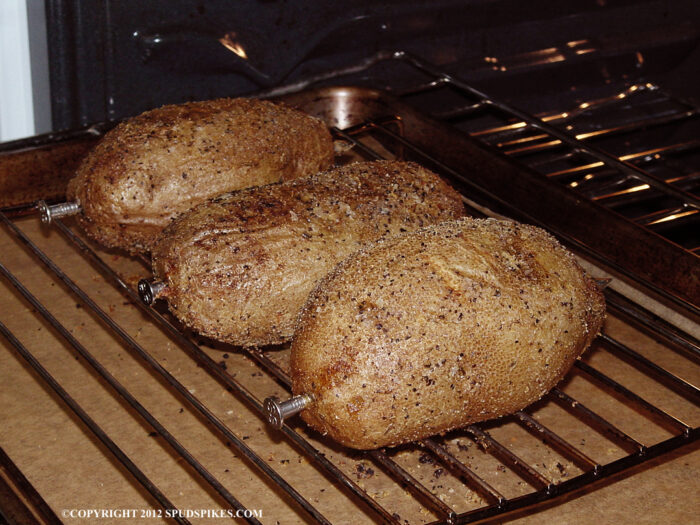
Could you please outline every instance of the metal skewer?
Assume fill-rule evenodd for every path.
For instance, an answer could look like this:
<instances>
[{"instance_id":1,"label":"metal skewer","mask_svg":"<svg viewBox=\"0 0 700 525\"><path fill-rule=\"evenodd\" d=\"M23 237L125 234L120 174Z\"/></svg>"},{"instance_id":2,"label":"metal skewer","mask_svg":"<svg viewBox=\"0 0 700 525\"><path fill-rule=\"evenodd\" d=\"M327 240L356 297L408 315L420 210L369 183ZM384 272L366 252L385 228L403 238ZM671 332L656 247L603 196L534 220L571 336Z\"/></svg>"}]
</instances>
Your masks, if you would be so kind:
<instances>
[{"instance_id":1,"label":"metal skewer","mask_svg":"<svg viewBox=\"0 0 700 525\"><path fill-rule=\"evenodd\" d=\"M138 294L143 303L150 305L158 298L166 293L168 289L166 283L153 278L149 279L141 279L138 283Z\"/></svg>"},{"instance_id":2,"label":"metal skewer","mask_svg":"<svg viewBox=\"0 0 700 525\"><path fill-rule=\"evenodd\" d=\"M36 204L36 207L39 212L41 222L47 225L51 223L53 219L74 215L81 211L81 205L75 202L67 202L49 205L43 200L39 200Z\"/></svg>"},{"instance_id":3,"label":"metal skewer","mask_svg":"<svg viewBox=\"0 0 700 525\"><path fill-rule=\"evenodd\" d=\"M302 394L281 402L276 396L269 397L264 400L264 411L266 415L268 423L275 428L283 428L284 420L300 412L308 406L313 400L312 395Z\"/></svg>"}]
</instances>

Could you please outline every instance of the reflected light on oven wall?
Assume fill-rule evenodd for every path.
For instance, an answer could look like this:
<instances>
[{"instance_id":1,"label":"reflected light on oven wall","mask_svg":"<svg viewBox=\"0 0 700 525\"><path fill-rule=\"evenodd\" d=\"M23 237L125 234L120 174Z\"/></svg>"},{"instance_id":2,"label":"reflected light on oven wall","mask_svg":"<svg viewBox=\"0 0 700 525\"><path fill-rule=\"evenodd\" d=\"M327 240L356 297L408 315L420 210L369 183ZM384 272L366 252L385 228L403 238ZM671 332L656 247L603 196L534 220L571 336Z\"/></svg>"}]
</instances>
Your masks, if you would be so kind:
<instances>
[{"instance_id":1,"label":"reflected light on oven wall","mask_svg":"<svg viewBox=\"0 0 700 525\"><path fill-rule=\"evenodd\" d=\"M570 41L566 43L566 46L572 50L577 55L582 55L590 53L596 50L588 39L584 39L582 40Z\"/></svg>"},{"instance_id":2,"label":"reflected light on oven wall","mask_svg":"<svg viewBox=\"0 0 700 525\"><path fill-rule=\"evenodd\" d=\"M526 68L538 65L562 62L566 60L564 53L558 47L551 47L499 58L491 56L484 56L483 60L489 68L495 71L506 71L521 68ZM583 50L584 54L595 50L591 48Z\"/></svg>"},{"instance_id":3,"label":"reflected light on oven wall","mask_svg":"<svg viewBox=\"0 0 700 525\"><path fill-rule=\"evenodd\" d=\"M236 33L231 32L226 34L218 40L222 45L244 60L248 59L247 53L243 47L239 42L235 40L236 36Z\"/></svg>"}]
</instances>

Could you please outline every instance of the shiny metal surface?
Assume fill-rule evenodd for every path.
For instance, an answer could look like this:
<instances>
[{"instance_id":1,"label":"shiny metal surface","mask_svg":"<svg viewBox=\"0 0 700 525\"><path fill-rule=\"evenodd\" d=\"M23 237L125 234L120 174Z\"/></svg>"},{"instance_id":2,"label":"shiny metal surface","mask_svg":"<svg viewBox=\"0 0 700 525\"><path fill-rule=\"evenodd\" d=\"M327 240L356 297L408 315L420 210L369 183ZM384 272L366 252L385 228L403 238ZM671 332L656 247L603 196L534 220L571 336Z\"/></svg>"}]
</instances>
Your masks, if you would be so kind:
<instances>
[{"instance_id":1,"label":"shiny metal surface","mask_svg":"<svg viewBox=\"0 0 700 525\"><path fill-rule=\"evenodd\" d=\"M66 202L52 205L48 205L44 200L40 200L36 205L42 223L48 225L55 219L68 216L74 215L80 212L81 209L79 203L70 202Z\"/></svg>"},{"instance_id":2,"label":"shiny metal surface","mask_svg":"<svg viewBox=\"0 0 700 525\"><path fill-rule=\"evenodd\" d=\"M284 420L297 414L306 408L312 401L312 397L308 395L298 395L283 401L276 397L269 397L264 400L264 409L266 413L268 424L275 428L282 428Z\"/></svg>"},{"instance_id":3,"label":"shiny metal surface","mask_svg":"<svg viewBox=\"0 0 700 525\"><path fill-rule=\"evenodd\" d=\"M138 282L137 290L140 298L144 304L150 305L167 290L167 285L163 282L153 278L149 279L143 279Z\"/></svg>"}]
</instances>

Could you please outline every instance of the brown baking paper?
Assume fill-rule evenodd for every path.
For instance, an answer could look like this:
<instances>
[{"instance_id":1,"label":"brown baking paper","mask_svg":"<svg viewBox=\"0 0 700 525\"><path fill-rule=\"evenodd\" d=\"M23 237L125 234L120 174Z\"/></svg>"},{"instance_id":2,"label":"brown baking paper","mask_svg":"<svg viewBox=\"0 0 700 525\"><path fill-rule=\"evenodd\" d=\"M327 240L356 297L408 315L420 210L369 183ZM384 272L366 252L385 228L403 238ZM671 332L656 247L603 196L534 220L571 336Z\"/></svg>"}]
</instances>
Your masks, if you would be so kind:
<instances>
[{"instance_id":1,"label":"brown baking paper","mask_svg":"<svg viewBox=\"0 0 700 525\"><path fill-rule=\"evenodd\" d=\"M0 444L60 518L67 523L160 523L163 510L2 338L0 355L1 409ZM0 261L34 294L88 351L229 491L248 509L262 512L261 523L299 523L313 520L193 409L118 338L3 228L0 238ZM370 523L382 520L327 476L278 432L267 427L260 415L219 383L89 264L57 230L40 227L34 215L15 222L84 291L221 422L329 520L335 523ZM220 523L228 521L211 515L231 508L164 440L129 407L3 279L0 295L1 320L113 440L178 509L191 515L210 513L210 518L190 519L195 523ZM513 519L515 523L690 523L698 516L697 485L700 457L697 447L682 450L633 471L624 478L537 512L529 511ZM412 494L388 476L370 456L338 446L307 429L296 418L289 423L401 523L429 523L438 517ZM406 446L386 453L458 513L484 506L485 499L419 446ZM647 446L671 437L670 430L653 423L575 371L561 385L562 389ZM700 425L700 409L649 378L609 352L595 346L583 359L691 426ZM569 480L583 471L528 432L511 417L482 425L490 434L553 482ZM603 465L629 453L590 429L554 402L532 406L534 417ZM446 448L509 499L535 490L478 445L464 432L453 432L443 438ZM271 394L286 398L287 391L241 350L199 341L203 350L260 401ZM673 352L611 316L606 331L690 382L700 383L699 368L680 353ZM131 286L150 273L143 261L96 248L104 261L117 270ZM288 349L280 348L265 353L284 368L288 362ZM92 509L107 515L98 519L70 517Z\"/></svg>"}]
</instances>

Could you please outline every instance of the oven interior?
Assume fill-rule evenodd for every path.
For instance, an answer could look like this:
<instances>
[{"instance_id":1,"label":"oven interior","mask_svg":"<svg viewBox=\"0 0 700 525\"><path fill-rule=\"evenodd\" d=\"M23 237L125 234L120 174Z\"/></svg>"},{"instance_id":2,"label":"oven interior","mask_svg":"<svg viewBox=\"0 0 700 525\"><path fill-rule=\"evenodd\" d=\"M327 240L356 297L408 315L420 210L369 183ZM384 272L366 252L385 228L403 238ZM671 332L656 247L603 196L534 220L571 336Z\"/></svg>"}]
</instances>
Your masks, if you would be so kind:
<instances>
[{"instance_id":1,"label":"oven interior","mask_svg":"<svg viewBox=\"0 0 700 525\"><path fill-rule=\"evenodd\" d=\"M149 74L174 78L186 72L192 83L176 82L142 100L116 96L113 104L59 106L67 131L1 145L0 173L6 200L2 202L2 331L5 428L1 431L3 493L21 522L61 523L61 509L90 505L96 508L191 509L200 508L263 509L263 517L247 516L248 522L298 522L467 523L518 515L597 487L656 460L692 447L700 435L698 301L698 118L692 71L698 60L698 38L690 4L683 9L660 2L622 2L613 9L604 2L582 2L545 17L508 2L443 3L433 11L421 3L384 10L346 1L345 10L318 13L340 21L304 45L270 37L281 55L268 70L252 59L254 37L223 17L217 27L204 24L224 13L185 2L196 22L187 30L167 19L130 35L139 45L96 49L113 61L134 58L156 69L133 76L147 82ZM203 339L179 326L163 306L145 307L134 290L139 279L151 276L148 261L105 250L85 239L70 218L42 227L32 201L43 197L57 202L79 156L116 120L162 101L253 92L288 102L325 119L349 149L337 162L379 158L405 158L423 163L456 185L474 216L505 216L545 226L566 243L594 275L613 278L605 293L610 313L605 330L564 381L541 401L517 414L398 448L365 452L348 451L309 431L297 418L277 432L266 426L262 400L269 396L289 397L288 348L242 350ZM51 8L94 17L117 33L127 31L124 14L76 3L50 2ZM669 473L675 500L667 512L679 521L693 519L682 498L692 498L692 479L685 483ZM234 52L237 71L230 72L230 54L210 54L211 35L229 35L228 46L242 45L251 55L250 65ZM140 82L107 75L115 94L129 90ZM192 87L213 75L222 76L203 96ZM193 50L173 69L172 53L181 54L183 39ZM412 41L402 30L440 27ZM253 3L254 16L270 16L264 3ZM623 18L638 32L626 33L613 24ZM206 70L198 70L198 52L211 56ZM192 516L181 514L174 519L185 524ZM78 31L76 41L96 35ZM86 87L66 86L74 95ZM287 22L295 32L310 31Z\"/></svg>"}]
</instances>

